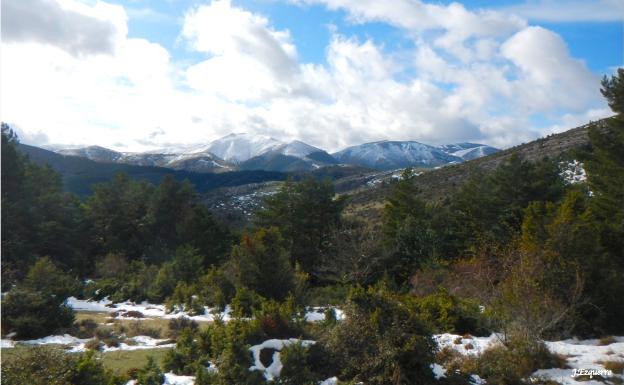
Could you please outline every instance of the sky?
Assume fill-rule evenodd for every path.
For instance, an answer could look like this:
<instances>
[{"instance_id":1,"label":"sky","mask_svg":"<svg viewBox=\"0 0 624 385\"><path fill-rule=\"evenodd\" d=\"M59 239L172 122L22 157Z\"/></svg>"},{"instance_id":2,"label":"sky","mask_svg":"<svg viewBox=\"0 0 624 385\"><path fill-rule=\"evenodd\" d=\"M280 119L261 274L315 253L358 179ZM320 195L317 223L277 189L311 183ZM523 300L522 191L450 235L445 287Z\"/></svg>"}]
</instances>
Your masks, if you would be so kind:
<instances>
[{"instance_id":1,"label":"sky","mask_svg":"<svg viewBox=\"0 0 624 385\"><path fill-rule=\"evenodd\" d=\"M624 65L624 0L475 0L471 1L369 0L1 0L0 119L14 127L24 144L98 145L121 151L141 151L176 145L205 143L234 132L267 135L283 141L300 140L331 152L362 143L381 140L412 140L432 144L472 141L504 148L612 115L600 93L600 79Z\"/></svg>"}]
</instances>

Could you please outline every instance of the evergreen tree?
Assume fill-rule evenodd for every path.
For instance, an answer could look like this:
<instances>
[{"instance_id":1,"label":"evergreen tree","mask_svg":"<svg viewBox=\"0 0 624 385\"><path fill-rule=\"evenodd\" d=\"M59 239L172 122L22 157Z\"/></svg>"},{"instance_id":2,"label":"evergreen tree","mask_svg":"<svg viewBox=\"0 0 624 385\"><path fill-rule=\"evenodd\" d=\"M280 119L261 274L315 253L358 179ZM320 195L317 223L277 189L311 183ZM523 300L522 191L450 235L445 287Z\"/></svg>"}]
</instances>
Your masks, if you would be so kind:
<instances>
[{"instance_id":1,"label":"evergreen tree","mask_svg":"<svg viewBox=\"0 0 624 385\"><path fill-rule=\"evenodd\" d=\"M38 257L49 256L55 261L68 268L72 268L83 274L91 268L82 254L88 247L85 243L87 229L83 220L84 216L78 199L70 194L64 192L60 175L47 166L38 166L17 151L18 138L4 122L2 128L2 252L3 270L15 270L18 278L24 274L28 268ZM3 282L4 286L12 282Z\"/></svg>"},{"instance_id":2,"label":"evergreen tree","mask_svg":"<svg viewBox=\"0 0 624 385\"><path fill-rule=\"evenodd\" d=\"M384 243L391 256L388 269L398 279L399 283L406 283L409 277L420 265L434 257L435 241L435 235L431 226L431 217L424 202L418 196L419 190L414 186L413 179L415 175L412 170L408 168L403 173L400 180L394 187L392 192L385 205L383 215L383 223Z\"/></svg>"},{"instance_id":3,"label":"evergreen tree","mask_svg":"<svg viewBox=\"0 0 624 385\"><path fill-rule=\"evenodd\" d=\"M273 227L269 229L261 228L252 234L244 234L239 245L235 246L232 250L229 263L232 280L239 287L246 287L267 298L283 300L294 287L294 273L290 263L290 258L285 247L285 242L277 228Z\"/></svg>"},{"instance_id":4,"label":"evergreen tree","mask_svg":"<svg viewBox=\"0 0 624 385\"><path fill-rule=\"evenodd\" d=\"M340 216L345 204L345 198L335 198L334 188L330 180L318 181L309 177L297 183L290 180L286 182L278 193L265 199L264 208L256 213L256 225L260 227L277 227L286 241L286 246L292 259L292 266L298 263L305 272L314 274L323 261L323 256L331 248L333 230L340 225Z\"/></svg>"}]
</instances>

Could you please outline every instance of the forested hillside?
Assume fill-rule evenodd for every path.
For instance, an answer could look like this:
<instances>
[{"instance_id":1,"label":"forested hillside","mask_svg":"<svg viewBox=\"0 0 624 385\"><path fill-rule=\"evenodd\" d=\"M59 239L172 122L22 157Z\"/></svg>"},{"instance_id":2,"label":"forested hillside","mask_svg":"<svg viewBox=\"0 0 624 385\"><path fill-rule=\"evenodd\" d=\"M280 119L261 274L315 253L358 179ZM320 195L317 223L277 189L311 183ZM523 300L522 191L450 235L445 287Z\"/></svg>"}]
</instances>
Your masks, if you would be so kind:
<instances>
[{"instance_id":1,"label":"forested hillside","mask_svg":"<svg viewBox=\"0 0 624 385\"><path fill-rule=\"evenodd\" d=\"M2 333L18 340L67 333L91 339L90 349L97 353L128 336L103 324L89 329L83 321L78 322L67 298L143 302L166 305L167 311L192 316L214 314L210 322L201 326L182 320L172 337L175 344L160 363L150 360L146 366L121 373L107 372L91 352L67 362L69 374L57 374L62 384L124 383L135 378L139 384L163 384L163 371L194 377L195 384L318 384L329 378L336 384L474 384L475 378L488 384L554 383L532 376L538 370L565 367L567 357L556 356L543 341L550 339L598 338L624 334L624 74L621 68L616 76L602 80L602 91L616 116L587 127L588 145L574 154L586 173L586 179L572 183L564 178L558 158L501 153L487 166L456 181L441 199L424 199L416 172L406 168L399 179L386 187L388 192L378 223L345 213L350 196L337 195L332 180L311 177L286 181L276 194L268 195L242 231L233 230L213 218L192 183L169 175L155 183L125 173L91 187L93 193L81 199L64 188L61 174L28 158L19 149L18 138L4 125L2 135ZM3 378L8 384L33 383L52 372L54 355L34 349L42 365L37 368L18 358L3 366ZM466 356L436 344L444 333L456 333L459 340L498 333L499 344ZM307 318L313 305L325 312L320 321ZM277 378L268 367L281 358Z\"/></svg>"}]
</instances>

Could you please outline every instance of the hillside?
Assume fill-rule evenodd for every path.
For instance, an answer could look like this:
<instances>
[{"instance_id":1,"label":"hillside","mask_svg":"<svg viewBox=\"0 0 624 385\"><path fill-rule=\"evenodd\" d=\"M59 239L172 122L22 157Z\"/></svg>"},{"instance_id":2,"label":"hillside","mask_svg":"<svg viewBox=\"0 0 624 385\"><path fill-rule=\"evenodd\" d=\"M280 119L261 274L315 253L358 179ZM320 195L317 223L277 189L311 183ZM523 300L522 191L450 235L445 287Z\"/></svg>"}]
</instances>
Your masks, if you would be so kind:
<instances>
[{"instance_id":1,"label":"hillside","mask_svg":"<svg viewBox=\"0 0 624 385\"><path fill-rule=\"evenodd\" d=\"M575 149L581 149L589 144L588 128L594 124L604 128L606 118L597 122L584 125L559 134L555 134L526 143L480 158L431 170L419 170L420 174L415 180L416 185L420 190L423 198L430 201L441 200L456 190L476 172L493 170L501 163L515 154L529 161L535 161L546 157L556 159ZM375 183L375 188L366 188L365 184L360 183L361 187L352 192L348 211L355 215L370 218L378 218L384 200L388 193L393 177L393 173L384 173ZM358 185L353 180L352 185Z\"/></svg>"}]
</instances>

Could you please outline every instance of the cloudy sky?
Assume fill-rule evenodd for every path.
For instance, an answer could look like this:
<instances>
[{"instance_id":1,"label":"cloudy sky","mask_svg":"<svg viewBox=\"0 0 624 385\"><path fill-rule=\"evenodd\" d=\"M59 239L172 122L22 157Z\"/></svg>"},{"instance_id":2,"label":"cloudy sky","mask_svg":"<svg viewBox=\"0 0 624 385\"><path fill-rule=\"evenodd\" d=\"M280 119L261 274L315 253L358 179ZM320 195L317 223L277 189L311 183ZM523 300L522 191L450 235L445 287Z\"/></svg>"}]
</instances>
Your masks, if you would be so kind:
<instances>
[{"instance_id":1,"label":"cloudy sky","mask_svg":"<svg viewBox=\"0 0 624 385\"><path fill-rule=\"evenodd\" d=\"M233 132L264 134L283 140L299 139L330 151L354 144L385 139L414 140L432 144L473 141L504 147L563 130L611 114L599 93L599 79L624 64L624 0L479 0L459 2L407 0L106 0L2 0L0 67L0 118L18 130L23 142L34 144L96 144L120 150L135 151L176 144L204 143Z\"/></svg>"}]
</instances>

